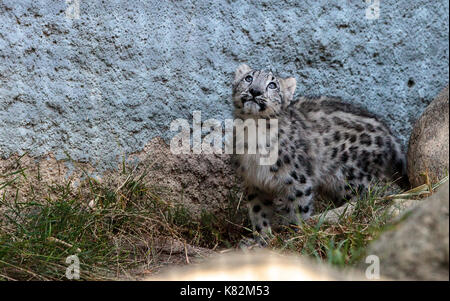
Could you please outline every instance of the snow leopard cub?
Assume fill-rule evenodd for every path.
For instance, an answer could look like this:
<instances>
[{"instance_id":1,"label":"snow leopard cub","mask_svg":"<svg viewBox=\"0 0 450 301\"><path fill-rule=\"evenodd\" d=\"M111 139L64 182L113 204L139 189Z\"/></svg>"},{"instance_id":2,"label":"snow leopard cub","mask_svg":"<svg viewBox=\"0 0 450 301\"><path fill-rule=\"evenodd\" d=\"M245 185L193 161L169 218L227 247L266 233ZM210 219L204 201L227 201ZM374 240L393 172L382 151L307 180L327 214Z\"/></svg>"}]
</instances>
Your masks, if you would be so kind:
<instances>
[{"instance_id":1,"label":"snow leopard cub","mask_svg":"<svg viewBox=\"0 0 450 301\"><path fill-rule=\"evenodd\" d=\"M236 69L233 85L234 118L239 119L278 119L278 140L268 137L273 144L257 145L268 150L278 150L275 162L270 165L261 165L258 160L262 154L248 152L248 144L244 143L244 154L235 154L238 165L238 171L244 180L253 230L258 232L257 241L264 245L273 224L299 224L300 218L307 219L313 212L313 202L320 196L337 201L349 200L355 191L363 192L372 180L395 180L403 188L408 188L409 184L406 174L406 162L400 144L386 125L373 114L360 107L332 98L323 97L315 99L301 98L297 102L292 102L296 84L295 78L281 78L262 70L254 70L244 64ZM252 132L247 129L246 134L249 142L259 131Z\"/></svg>"}]
</instances>

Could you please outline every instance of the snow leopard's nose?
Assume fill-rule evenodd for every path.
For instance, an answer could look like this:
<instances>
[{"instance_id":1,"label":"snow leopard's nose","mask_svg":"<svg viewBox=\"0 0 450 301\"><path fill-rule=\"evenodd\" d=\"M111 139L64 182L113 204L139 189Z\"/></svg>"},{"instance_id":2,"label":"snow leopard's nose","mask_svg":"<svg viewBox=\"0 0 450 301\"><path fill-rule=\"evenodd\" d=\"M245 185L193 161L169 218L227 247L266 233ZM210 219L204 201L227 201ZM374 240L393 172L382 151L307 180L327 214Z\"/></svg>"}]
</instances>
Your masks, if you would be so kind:
<instances>
[{"instance_id":1,"label":"snow leopard's nose","mask_svg":"<svg viewBox=\"0 0 450 301\"><path fill-rule=\"evenodd\" d=\"M251 95L255 98L262 95L264 93L259 89L251 88L249 91Z\"/></svg>"}]
</instances>

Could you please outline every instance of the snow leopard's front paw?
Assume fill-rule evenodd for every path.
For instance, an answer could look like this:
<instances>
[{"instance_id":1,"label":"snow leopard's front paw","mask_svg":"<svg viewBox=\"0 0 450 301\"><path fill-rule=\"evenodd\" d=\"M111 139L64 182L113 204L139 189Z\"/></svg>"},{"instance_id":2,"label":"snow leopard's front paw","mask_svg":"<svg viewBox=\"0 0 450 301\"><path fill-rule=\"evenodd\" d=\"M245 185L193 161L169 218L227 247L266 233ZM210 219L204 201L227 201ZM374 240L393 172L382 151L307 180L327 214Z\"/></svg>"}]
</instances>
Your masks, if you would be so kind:
<instances>
[{"instance_id":1,"label":"snow leopard's front paw","mask_svg":"<svg viewBox=\"0 0 450 301\"><path fill-rule=\"evenodd\" d=\"M255 235L254 238L249 238L249 237L241 239L241 240L238 245L238 248L242 250L250 250L258 248L264 248L268 245L269 241L270 240L259 235Z\"/></svg>"},{"instance_id":2,"label":"snow leopard's front paw","mask_svg":"<svg viewBox=\"0 0 450 301\"><path fill-rule=\"evenodd\" d=\"M242 239L241 239L238 245L238 248L242 250L251 250L256 248L260 248L261 246L257 241L257 240L253 238L246 237Z\"/></svg>"}]
</instances>

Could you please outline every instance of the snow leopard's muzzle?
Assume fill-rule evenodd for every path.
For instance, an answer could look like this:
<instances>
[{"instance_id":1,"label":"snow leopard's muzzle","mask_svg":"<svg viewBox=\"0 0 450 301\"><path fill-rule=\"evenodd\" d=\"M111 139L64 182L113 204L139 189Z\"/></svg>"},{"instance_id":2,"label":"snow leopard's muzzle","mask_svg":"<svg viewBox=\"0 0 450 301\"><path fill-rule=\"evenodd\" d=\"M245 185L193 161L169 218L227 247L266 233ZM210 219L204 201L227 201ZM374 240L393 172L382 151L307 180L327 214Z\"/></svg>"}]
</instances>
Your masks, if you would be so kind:
<instances>
[{"instance_id":1,"label":"snow leopard's muzzle","mask_svg":"<svg viewBox=\"0 0 450 301\"><path fill-rule=\"evenodd\" d=\"M267 107L267 101L260 92L249 89L251 90L247 93L243 93L241 97L241 101L244 108L244 109L248 110L253 113L264 111Z\"/></svg>"}]
</instances>

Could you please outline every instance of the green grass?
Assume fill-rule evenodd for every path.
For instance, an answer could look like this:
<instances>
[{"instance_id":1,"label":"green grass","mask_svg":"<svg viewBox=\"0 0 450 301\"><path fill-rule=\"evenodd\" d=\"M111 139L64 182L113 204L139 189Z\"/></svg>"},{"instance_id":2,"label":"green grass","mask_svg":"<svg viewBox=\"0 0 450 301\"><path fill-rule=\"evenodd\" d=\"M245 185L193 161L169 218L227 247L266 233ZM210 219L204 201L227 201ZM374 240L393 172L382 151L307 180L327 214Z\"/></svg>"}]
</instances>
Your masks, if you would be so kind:
<instances>
[{"instance_id":1,"label":"green grass","mask_svg":"<svg viewBox=\"0 0 450 301\"><path fill-rule=\"evenodd\" d=\"M80 262L81 280L103 280L127 278L131 270L142 267L155 271L161 265L160 254L155 245L157 239L163 237L173 238L193 246L217 250L237 247L242 238L252 236L242 195L237 188L231 191L227 203L220 213L203 211L196 215L183 205L164 197L165 188L152 186L144 181L147 171L137 173L135 168L129 168L124 164L118 174L125 180L118 186L107 180L100 182L85 174L84 180L76 185L69 180L60 183L44 184L39 174L33 180L19 161L15 169L0 176L0 280L66 280L67 256L78 255ZM375 186L367 195L359 197L354 211L349 215L341 218L338 224L328 223L321 219L311 220L296 228L284 228L277 232L269 243L269 248L306 255L339 267L349 267L361 260L368 243L381 233L388 223L390 217L384 209L389 201L380 199L387 187Z\"/></svg>"},{"instance_id":2,"label":"green grass","mask_svg":"<svg viewBox=\"0 0 450 301\"><path fill-rule=\"evenodd\" d=\"M347 214L342 214L337 223L325 222L324 216L328 209L332 209L332 205L328 205L318 219L313 219L303 223L294 229L286 227L281 233L277 233L270 243L271 247L313 257L321 261L325 261L340 268L347 268L356 265L364 258L368 244L383 232L394 227L401 219L394 219L392 211L386 210L391 205L393 199L419 199L427 196L433 191L448 180L448 176L437 183L422 185L402 194L390 194L395 187L391 184L373 184L367 193L356 197L354 210Z\"/></svg>"},{"instance_id":3,"label":"green grass","mask_svg":"<svg viewBox=\"0 0 450 301\"><path fill-rule=\"evenodd\" d=\"M352 266L358 262L362 257L369 242L381 233L389 220L391 216L384 210L388 202L378 202L384 193L386 186L376 186L366 194L358 197L353 212L347 216L343 214L340 218L338 223L326 222L324 218L326 211L334 208L330 205L318 218L304 222L297 228L287 227L280 233L276 233L274 239L270 242L270 246L274 248L297 253L315 258L321 261L325 261L335 266L343 268Z\"/></svg>"},{"instance_id":4,"label":"green grass","mask_svg":"<svg viewBox=\"0 0 450 301\"><path fill-rule=\"evenodd\" d=\"M0 219L0 279L19 280L64 280L67 265L65 261L68 256L76 254L80 261L81 279L90 280L104 280L124 277L130 269L142 266L152 267L158 265L158 254L153 245L154 240L161 237L174 238L192 245L210 248L229 247L240 237L239 228L211 213L203 211L197 219L183 206L161 198L163 187L150 187L143 181L145 174L133 174L134 170L125 168L121 172L126 174L126 181L118 188L99 182L88 176L75 188L70 181L50 185L30 184L26 170L22 168L0 177L0 209L2 213ZM228 219L239 225L244 217L241 210L238 214L230 214L237 207L232 203L236 198L230 194L230 208L224 208ZM20 194L21 185L31 185L26 200ZM40 190L46 190L48 194L36 193Z\"/></svg>"}]
</instances>

